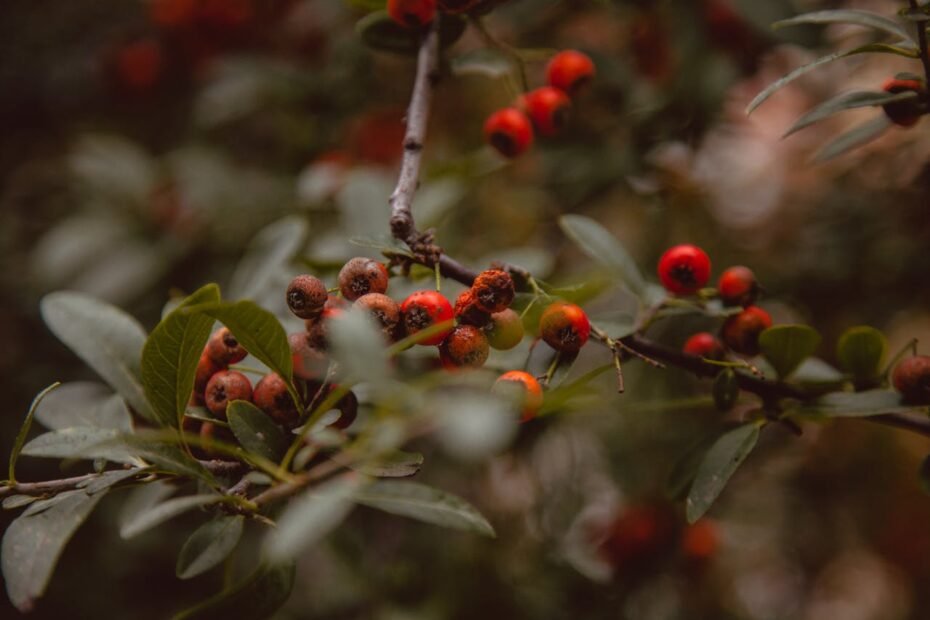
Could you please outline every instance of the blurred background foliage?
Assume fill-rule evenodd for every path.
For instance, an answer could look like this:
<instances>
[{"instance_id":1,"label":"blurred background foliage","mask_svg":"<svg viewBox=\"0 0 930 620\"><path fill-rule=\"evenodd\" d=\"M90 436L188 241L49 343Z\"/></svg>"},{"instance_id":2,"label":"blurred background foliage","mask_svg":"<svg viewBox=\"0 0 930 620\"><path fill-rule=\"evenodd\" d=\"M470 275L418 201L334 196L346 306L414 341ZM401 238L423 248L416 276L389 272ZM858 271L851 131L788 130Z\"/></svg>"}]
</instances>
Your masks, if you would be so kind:
<instances>
[{"instance_id":1,"label":"blurred background foliage","mask_svg":"<svg viewBox=\"0 0 930 620\"><path fill-rule=\"evenodd\" d=\"M8 447L33 394L53 380L90 378L90 373L40 323L37 300L50 289L82 289L122 306L152 328L168 298L213 280L280 310L288 277L305 268L330 276L344 258L372 251L349 245L349 239L387 234L387 202L401 152L402 119L413 76L412 58L365 49L353 26L377 1L299 0L71 0L65 3L5 0L0 11L0 364L6 414L0 422L0 443ZM593 1L509 0L484 19L495 36L527 52L530 85L539 85L548 51L571 47L591 54L599 76L576 104L567 130L508 165L481 144L482 121L518 93L509 69L471 29L450 49L431 119L423 186L415 204L419 225L434 227L445 250L475 267L505 258L557 284L594 280L591 262L569 244L557 225L558 214L581 213L595 218L620 237L645 271L672 242L695 242L708 250L717 268L747 263L758 273L776 322L807 321L825 334L819 356L832 362L835 338L851 325L867 323L887 331L894 352L914 336L930 342L928 138L925 125L898 131L829 164L807 163L824 141L862 118L853 111L782 141L793 119L830 95L856 88L876 90L888 75L915 68L907 59L855 58L825 67L780 92L748 119L742 111L759 89L818 52L863 41L867 34L855 27L803 28L772 33L767 24L803 11L847 6L893 14L902 1L748 0ZM675 459L722 421L707 396L709 386L686 375L628 364L626 396L615 396L609 372L580 411L524 429L512 449L481 464L456 461L428 440L416 447L428 456L421 478L470 498L498 529L498 540L481 540L361 510L300 564L297 587L281 618L703 618L918 619L930 615L930 497L922 493L915 474L927 442L853 421L808 427L800 439L773 429L736 477L702 531L685 530L680 506L667 499L665 484ZM222 574L175 581L173 560L196 515L125 544L112 531L119 502L109 497L68 548L36 617L160 618L220 588ZM252 282L247 263L232 275L247 247L275 251L276 229L253 242L261 229L284 216L298 218L308 229L300 260ZM687 319L659 323L651 335L673 345L707 324ZM592 315L623 321L618 295L609 291L588 303ZM63 473L46 463L23 460L23 479ZM576 373L603 363L596 351L585 351ZM0 616L15 614L3 599Z\"/></svg>"}]
</instances>

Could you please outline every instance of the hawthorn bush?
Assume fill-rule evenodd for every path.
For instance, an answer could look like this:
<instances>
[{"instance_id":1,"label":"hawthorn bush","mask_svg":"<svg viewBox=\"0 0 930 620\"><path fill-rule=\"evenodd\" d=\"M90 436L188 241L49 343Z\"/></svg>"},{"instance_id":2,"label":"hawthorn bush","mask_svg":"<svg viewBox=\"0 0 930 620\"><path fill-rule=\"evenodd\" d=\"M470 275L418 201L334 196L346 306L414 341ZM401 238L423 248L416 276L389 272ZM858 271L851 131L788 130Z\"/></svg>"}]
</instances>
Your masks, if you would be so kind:
<instances>
[{"instance_id":1,"label":"hawthorn bush","mask_svg":"<svg viewBox=\"0 0 930 620\"><path fill-rule=\"evenodd\" d=\"M12 614L177 618L353 617L922 618L929 611L930 365L917 340L927 330L925 164L930 6L888 1L870 11L829 5L798 15L788 1L750 7L724 0L554 3L537 0L270 1L150 0L103 17L88 1L41 25L25 3L10 10L38 33L89 31L10 74L40 76L40 85L1 100L12 132L3 150L10 262L3 295L10 298L10 410L10 459L0 491L6 515L0 562ZM66 134L70 146L32 145L21 119L43 120L42 137ZM35 328L34 307L67 353ZM50 52L23 34L10 35L23 50ZM799 45L830 48L811 60ZM27 403L24 388L47 384Z\"/></svg>"}]
</instances>

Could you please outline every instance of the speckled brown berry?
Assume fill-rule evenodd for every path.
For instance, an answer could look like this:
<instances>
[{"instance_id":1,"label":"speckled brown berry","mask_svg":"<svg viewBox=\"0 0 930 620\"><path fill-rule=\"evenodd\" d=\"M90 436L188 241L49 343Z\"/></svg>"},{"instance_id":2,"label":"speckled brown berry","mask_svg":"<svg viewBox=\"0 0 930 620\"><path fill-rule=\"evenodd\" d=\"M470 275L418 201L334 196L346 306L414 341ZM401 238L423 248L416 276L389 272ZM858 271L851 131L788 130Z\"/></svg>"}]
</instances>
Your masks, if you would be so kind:
<instances>
[{"instance_id":1,"label":"speckled brown berry","mask_svg":"<svg viewBox=\"0 0 930 620\"><path fill-rule=\"evenodd\" d=\"M389 275L385 266L381 263L372 259L363 257L357 257L348 261L340 271L338 279L340 291L347 300L354 301L369 293L385 293L388 287Z\"/></svg>"},{"instance_id":2,"label":"speckled brown berry","mask_svg":"<svg viewBox=\"0 0 930 620\"><path fill-rule=\"evenodd\" d=\"M386 337L393 340L397 334L398 327L401 320L401 313L399 304L388 296L380 293L369 293L357 299L355 305L368 311L374 318Z\"/></svg>"},{"instance_id":3,"label":"speckled brown berry","mask_svg":"<svg viewBox=\"0 0 930 620\"><path fill-rule=\"evenodd\" d=\"M296 405L289 394L285 380L277 374L269 374L262 378L256 385L251 399L255 405L276 422L288 428L292 428L297 425L300 416Z\"/></svg>"},{"instance_id":4,"label":"speckled brown berry","mask_svg":"<svg viewBox=\"0 0 930 620\"><path fill-rule=\"evenodd\" d=\"M247 356L247 352L228 328L222 327L211 335L205 348L206 354L218 365L224 367L238 362L242 360Z\"/></svg>"},{"instance_id":5,"label":"speckled brown berry","mask_svg":"<svg viewBox=\"0 0 930 620\"><path fill-rule=\"evenodd\" d=\"M198 405L204 404L204 395L207 384L212 376L216 373L226 368L225 366L218 364L205 352L200 357L195 373L195 379L192 398Z\"/></svg>"},{"instance_id":6,"label":"speckled brown berry","mask_svg":"<svg viewBox=\"0 0 930 620\"><path fill-rule=\"evenodd\" d=\"M467 289L461 293L457 298L454 307L454 317L458 323L479 327L483 327L489 324L491 320L491 314L480 309L476 300L472 289Z\"/></svg>"},{"instance_id":7,"label":"speckled brown berry","mask_svg":"<svg viewBox=\"0 0 930 620\"><path fill-rule=\"evenodd\" d=\"M320 315L328 298L328 293L325 285L320 279L310 275L299 275L292 280L286 291L286 299L288 307L293 314L302 319L311 319Z\"/></svg>"},{"instance_id":8,"label":"speckled brown berry","mask_svg":"<svg viewBox=\"0 0 930 620\"><path fill-rule=\"evenodd\" d=\"M489 313L499 312L509 307L513 301L515 294L515 290L513 280L507 272L497 269L482 271L476 278L471 288L476 303L480 310Z\"/></svg>"},{"instance_id":9,"label":"speckled brown berry","mask_svg":"<svg viewBox=\"0 0 930 620\"><path fill-rule=\"evenodd\" d=\"M463 367L479 367L483 365L489 356L489 345L486 337L479 328L469 325L458 325L440 345L440 359L443 366L448 369Z\"/></svg>"},{"instance_id":10,"label":"speckled brown berry","mask_svg":"<svg viewBox=\"0 0 930 620\"><path fill-rule=\"evenodd\" d=\"M914 404L930 404L930 356L916 355L900 362L895 369L893 375L893 385L902 395L906 402Z\"/></svg>"},{"instance_id":11,"label":"speckled brown berry","mask_svg":"<svg viewBox=\"0 0 930 620\"><path fill-rule=\"evenodd\" d=\"M206 406L212 414L222 419L226 419L226 408L229 402L235 400L250 400L252 396L252 385L246 376L236 371L223 370L216 373L211 377L206 387L204 400Z\"/></svg>"}]
</instances>

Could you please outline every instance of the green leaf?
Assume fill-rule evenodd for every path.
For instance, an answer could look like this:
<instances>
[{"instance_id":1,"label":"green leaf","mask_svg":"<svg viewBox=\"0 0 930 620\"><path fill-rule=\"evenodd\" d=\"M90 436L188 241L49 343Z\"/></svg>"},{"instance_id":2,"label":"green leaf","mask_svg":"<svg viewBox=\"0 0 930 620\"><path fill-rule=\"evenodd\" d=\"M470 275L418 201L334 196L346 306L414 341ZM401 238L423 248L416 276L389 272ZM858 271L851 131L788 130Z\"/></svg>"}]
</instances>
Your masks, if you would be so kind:
<instances>
[{"instance_id":1,"label":"green leaf","mask_svg":"<svg viewBox=\"0 0 930 620\"><path fill-rule=\"evenodd\" d=\"M219 288L214 284L208 284L192 294L157 325L145 343L142 353L142 376L145 392L162 426L178 427L193 390L196 368L210 334L213 322L209 317L188 312L190 307L219 300Z\"/></svg>"},{"instance_id":2,"label":"green leaf","mask_svg":"<svg viewBox=\"0 0 930 620\"><path fill-rule=\"evenodd\" d=\"M798 119L782 137L787 137L800 130L842 111L865 107L876 107L892 103L917 99L918 95L914 90L896 94L884 92L856 91L839 95L819 105Z\"/></svg>"},{"instance_id":3,"label":"green leaf","mask_svg":"<svg viewBox=\"0 0 930 620\"><path fill-rule=\"evenodd\" d=\"M778 325L767 329L759 335L759 345L763 356L773 367L779 377L783 379L790 375L803 361L814 353L821 340L820 334L811 327L804 325Z\"/></svg>"},{"instance_id":4,"label":"green leaf","mask_svg":"<svg viewBox=\"0 0 930 620\"><path fill-rule=\"evenodd\" d=\"M892 126L892 122L888 119L886 115L882 114L842 134L824 147L814 156L813 161L818 164L832 159L844 154L849 151L864 145L880 137Z\"/></svg>"},{"instance_id":5,"label":"green leaf","mask_svg":"<svg viewBox=\"0 0 930 620\"><path fill-rule=\"evenodd\" d=\"M717 440L706 454L699 467L686 501L686 514L689 523L694 523L705 514L723 490L729 480L755 446L760 434L759 424L749 423L727 432Z\"/></svg>"},{"instance_id":6,"label":"green leaf","mask_svg":"<svg viewBox=\"0 0 930 620\"><path fill-rule=\"evenodd\" d=\"M103 449L123 447L136 456L150 463L158 469L185 477L189 477L201 480L211 486L216 487L217 483L212 474L207 470L184 449L175 442L180 442L180 437L173 433L169 437L159 431L146 431L133 435L121 435L98 446Z\"/></svg>"},{"instance_id":7,"label":"green leaf","mask_svg":"<svg viewBox=\"0 0 930 620\"><path fill-rule=\"evenodd\" d=\"M391 255L398 255L413 258L413 254L407 246L389 235L385 234L377 237L364 236L360 235L351 237L349 241L352 245L379 250L380 252Z\"/></svg>"},{"instance_id":8,"label":"green leaf","mask_svg":"<svg viewBox=\"0 0 930 620\"><path fill-rule=\"evenodd\" d=\"M511 59L499 51L491 48L480 48L457 55L450 62L452 74L456 76L471 75L479 75L494 79L502 78L510 74L514 69Z\"/></svg>"},{"instance_id":9,"label":"green leaf","mask_svg":"<svg viewBox=\"0 0 930 620\"><path fill-rule=\"evenodd\" d=\"M700 465L704 459L706 454L720 436L716 434L710 434L705 436L696 443L690 446L687 450L674 464L669 473L665 486L666 493L669 498L675 500L685 500L690 490Z\"/></svg>"},{"instance_id":10,"label":"green leaf","mask_svg":"<svg viewBox=\"0 0 930 620\"><path fill-rule=\"evenodd\" d=\"M221 562L235 549L242 535L244 523L244 515L219 515L194 531L184 544L177 559L176 574L180 579L189 579L199 575L209 570Z\"/></svg>"},{"instance_id":11,"label":"green leaf","mask_svg":"<svg viewBox=\"0 0 930 620\"><path fill-rule=\"evenodd\" d=\"M903 403L901 395L897 391L879 389L855 393L851 392L837 392L824 395L812 403L800 407L796 410L801 414L820 415L830 417L866 417L890 413L900 413L913 411L917 408Z\"/></svg>"},{"instance_id":12,"label":"green leaf","mask_svg":"<svg viewBox=\"0 0 930 620\"><path fill-rule=\"evenodd\" d=\"M368 312L361 308L353 307L331 320L328 325L328 336L333 361L337 363L341 380L349 384L362 381L370 383L381 383L388 377L389 371L384 335Z\"/></svg>"},{"instance_id":13,"label":"green leaf","mask_svg":"<svg viewBox=\"0 0 930 620\"><path fill-rule=\"evenodd\" d=\"M384 10L372 12L361 19L356 23L356 32L365 44L372 49L406 55L415 55L419 49L422 33L417 30L404 27L394 21ZM463 34L466 26L465 19L446 14L439 14L440 24L440 43L442 47L448 47L457 41Z\"/></svg>"},{"instance_id":14,"label":"green leaf","mask_svg":"<svg viewBox=\"0 0 930 620\"><path fill-rule=\"evenodd\" d=\"M300 252L308 231L307 221L302 217L290 216L266 226L250 242L245 256L240 260L231 278L228 295L233 299L255 299L269 288L282 273L286 272L288 266Z\"/></svg>"},{"instance_id":15,"label":"green leaf","mask_svg":"<svg viewBox=\"0 0 930 620\"><path fill-rule=\"evenodd\" d=\"M608 268L635 294L640 297L645 290L645 282L635 262L618 240L599 223L588 217L577 215L563 215L559 221L560 226L567 236L575 242L581 250L593 260Z\"/></svg>"},{"instance_id":16,"label":"green leaf","mask_svg":"<svg viewBox=\"0 0 930 620\"><path fill-rule=\"evenodd\" d=\"M368 481L365 477L349 472L304 492L291 501L278 518L276 530L270 533L265 546L269 560L274 563L281 563L300 556L302 552L322 538L339 525L353 508L353 495Z\"/></svg>"},{"instance_id":17,"label":"green leaf","mask_svg":"<svg viewBox=\"0 0 930 620\"><path fill-rule=\"evenodd\" d=\"M716 377L713 384L713 396L715 404L718 410L723 411L729 411L736 403L738 399L740 391L736 373L732 368L724 368Z\"/></svg>"},{"instance_id":18,"label":"green leaf","mask_svg":"<svg viewBox=\"0 0 930 620\"><path fill-rule=\"evenodd\" d=\"M800 384L808 388L823 390L841 389L846 382L846 377L838 370L820 358L814 357L809 357L801 363L799 367L792 373L792 381Z\"/></svg>"},{"instance_id":19,"label":"green leaf","mask_svg":"<svg viewBox=\"0 0 930 620\"><path fill-rule=\"evenodd\" d=\"M183 513L194 508L205 506L228 500L225 496L217 494L204 494L174 498L152 506L147 510L121 523L120 528L120 536L124 539L129 539L143 532Z\"/></svg>"},{"instance_id":20,"label":"green leaf","mask_svg":"<svg viewBox=\"0 0 930 620\"><path fill-rule=\"evenodd\" d=\"M262 565L246 579L233 587L218 594L204 602L175 616L173 620L229 620L233 618L237 620L267 620L287 601L293 588L297 566L292 562L275 565Z\"/></svg>"},{"instance_id":21,"label":"green leaf","mask_svg":"<svg viewBox=\"0 0 930 620\"><path fill-rule=\"evenodd\" d=\"M15 482L15 466L19 456L23 449L26 438L31 428L33 419L37 408L45 396L61 385L57 382L47 387L34 397L26 416L15 439L9 462L8 475L10 482Z\"/></svg>"},{"instance_id":22,"label":"green leaf","mask_svg":"<svg viewBox=\"0 0 930 620\"><path fill-rule=\"evenodd\" d=\"M280 461L289 446L289 442L279 427L265 413L249 402L241 400L234 400L227 406L227 418L231 429L237 440L248 452L256 454L274 462Z\"/></svg>"},{"instance_id":23,"label":"green leaf","mask_svg":"<svg viewBox=\"0 0 930 620\"><path fill-rule=\"evenodd\" d=\"M778 29L790 26L805 24L830 24L841 23L857 25L887 33L900 39L913 43L911 36L899 23L883 15L863 10L823 10L804 14L791 18L775 22L772 27Z\"/></svg>"},{"instance_id":24,"label":"green leaf","mask_svg":"<svg viewBox=\"0 0 930 620\"><path fill-rule=\"evenodd\" d=\"M858 326L849 329L842 334L837 343L837 358L842 369L850 373L855 381L866 381L879 377L888 349L888 341L882 332L870 326Z\"/></svg>"},{"instance_id":25,"label":"green leaf","mask_svg":"<svg viewBox=\"0 0 930 620\"><path fill-rule=\"evenodd\" d=\"M8 527L3 537L0 561L8 595L14 606L24 613L32 610L35 600L43 594L63 549L79 526L84 522L98 502L107 494L102 492L91 495L82 491L70 493L44 510L23 514Z\"/></svg>"},{"instance_id":26,"label":"green leaf","mask_svg":"<svg viewBox=\"0 0 930 620\"><path fill-rule=\"evenodd\" d=\"M147 468L138 468L114 470L103 472L97 477L89 480L78 485L78 488L84 489L88 494L95 494L112 487L122 482L143 474L147 473Z\"/></svg>"},{"instance_id":27,"label":"green leaf","mask_svg":"<svg viewBox=\"0 0 930 620\"><path fill-rule=\"evenodd\" d=\"M395 478L412 476L418 473L424 461L424 457L422 453L406 452L398 450L352 467L356 471L368 476L383 478Z\"/></svg>"},{"instance_id":28,"label":"green leaf","mask_svg":"<svg viewBox=\"0 0 930 620\"><path fill-rule=\"evenodd\" d=\"M26 506L38 500L39 498L35 496L19 495L9 495L2 500L2 508L5 510L12 510Z\"/></svg>"},{"instance_id":29,"label":"green leaf","mask_svg":"<svg viewBox=\"0 0 930 620\"><path fill-rule=\"evenodd\" d=\"M81 293L69 292L56 292L43 297L40 306L42 316L49 329L124 398L136 413L149 420L155 419L144 393L141 378L140 360L146 337L145 332L135 319L116 308Z\"/></svg>"},{"instance_id":30,"label":"green leaf","mask_svg":"<svg viewBox=\"0 0 930 620\"><path fill-rule=\"evenodd\" d=\"M390 513L445 527L472 532L491 537L496 536L493 527L474 507L459 497L422 484L405 481L379 481L357 491L353 499L358 503Z\"/></svg>"},{"instance_id":31,"label":"green leaf","mask_svg":"<svg viewBox=\"0 0 930 620\"><path fill-rule=\"evenodd\" d=\"M54 431L40 435L24 446L22 453L27 456L49 458L72 459L95 459L100 458L117 463L138 464L138 458L134 457L134 452L125 446L115 441L120 435L117 430L88 427L75 427Z\"/></svg>"},{"instance_id":32,"label":"green leaf","mask_svg":"<svg viewBox=\"0 0 930 620\"><path fill-rule=\"evenodd\" d=\"M35 419L51 430L58 430L75 427L89 427L114 429L127 433L132 431L132 420L124 399L102 384L91 382L71 382L62 385L42 400L35 412Z\"/></svg>"}]
</instances>

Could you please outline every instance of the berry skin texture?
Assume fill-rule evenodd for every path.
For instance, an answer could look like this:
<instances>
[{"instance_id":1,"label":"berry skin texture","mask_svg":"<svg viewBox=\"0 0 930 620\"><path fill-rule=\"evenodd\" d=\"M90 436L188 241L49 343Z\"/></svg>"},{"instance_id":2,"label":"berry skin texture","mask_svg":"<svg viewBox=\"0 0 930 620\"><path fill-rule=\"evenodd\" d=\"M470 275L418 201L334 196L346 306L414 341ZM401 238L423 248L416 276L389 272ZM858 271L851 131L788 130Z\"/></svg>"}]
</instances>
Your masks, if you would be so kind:
<instances>
[{"instance_id":1,"label":"berry skin texture","mask_svg":"<svg viewBox=\"0 0 930 620\"><path fill-rule=\"evenodd\" d=\"M729 317L722 327L722 340L729 348L738 353L748 356L758 355L760 351L758 343L759 335L766 329L772 326L772 319L768 312L756 306L750 306L739 314Z\"/></svg>"},{"instance_id":2,"label":"berry skin texture","mask_svg":"<svg viewBox=\"0 0 930 620\"><path fill-rule=\"evenodd\" d=\"M895 389L899 391L907 403L923 405L930 404L930 356L918 355L903 360L895 368L892 379Z\"/></svg>"},{"instance_id":3,"label":"berry skin texture","mask_svg":"<svg viewBox=\"0 0 930 620\"><path fill-rule=\"evenodd\" d=\"M225 370L225 366L216 363L205 351L201 356L195 371L195 379L192 398L198 404L203 404L203 400L207 384L212 376L221 370Z\"/></svg>"},{"instance_id":4,"label":"berry skin texture","mask_svg":"<svg viewBox=\"0 0 930 620\"><path fill-rule=\"evenodd\" d=\"M256 384L252 397L252 402L275 422L289 428L295 427L299 420L299 412L288 391L286 381L277 374L269 374L264 377Z\"/></svg>"},{"instance_id":5,"label":"berry skin texture","mask_svg":"<svg viewBox=\"0 0 930 620\"><path fill-rule=\"evenodd\" d=\"M711 262L706 253L699 247L688 244L681 244L668 249L662 256L658 264L658 275L664 287L670 292L677 295L687 295L695 293L706 285L709 279L711 270Z\"/></svg>"},{"instance_id":6,"label":"berry skin texture","mask_svg":"<svg viewBox=\"0 0 930 620\"><path fill-rule=\"evenodd\" d=\"M365 257L357 257L348 261L340 271L338 279L340 291L346 300L353 301L369 293L385 293L388 287L389 277L387 269L382 263Z\"/></svg>"},{"instance_id":7,"label":"berry skin texture","mask_svg":"<svg viewBox=\"0 0 930 620\"><path fill-rule=\"evenodd\" d=\"M472 289L467 289L457 297L454 308L454 318L461 324L472 325L478 327L483 327L489 324L491 320L491 315L480 309Z\"/></svg>"},{"instance_id":8,"label":"berry skin texture","mask_svg":"<svg viewBox=\"0 0 930 620\"><path fill-rule=\"evenodd\" d=\"M529 149L533 142L533 129L530 121L524 113L516 108L511 107L495 111L486 121L484 127L484 135L487 142L504 157L515 158Z\"/></svg>"},{"instance_id":9,"label":"berry skin texture","mask_svg":"<svg viewBox=\"0 0 930 620\"><path fill-rule=\"evenodd\" d=\"M699 332L688 338L683 348L684 353L708 359L717 360L722 360L725 355L725 350L723 345L719 339L709 332Z\"/></svg>"},{"instance_id":10,"label":"berry skin texture","mask_svg":"<svg viewBox=\"0 0 930 620\"><path fill-rule=\"evenodd\" d=\"M750 269L744 266L734 266L725 270L718 280L718 293L724 304L728 306L749 306L753 304L758 296L759 288L755 275Z\"/></svg>"},{"instance_id":11,"label":"berry skin texture","mask_svg":"<svg viewBox=\"0 0 930 620\"><path fill-rule=\"evenodd\" d=\"M571 105L571 101L564 91L553 87L541 87L521 96L519 100L519 106L530 118L536 131L543 136L550 137L555 135L564 127L567 115Z\"/></svg>"},{"instance_id":12,"label":"berry skin texture","mask_svg":"<svg viewBox=\"0 0 930 620\"><path fill-rule=\"evenodd\" d=\"M524 327L521 317L513 310L508 308L500 312L495 313L491 315L491 323L487 326L486 333L490 346L497 350L508 350L517 346L522 340L524 336Z\"/></svg>"},{"instance_id":13,"label":"berry skin texture","mask_svg":"<svg viewBox=\"0 0 930 620\"><path fill-rule=\"evenodd\" d=\"M543 393L542 388L537 379L527 372L517 370L513 370L505 373L498 378L495 383L495 389L502 384L515 384L521 386L523 390L522 398L521 421L527 421L535 417L543 403Z\"/></svg>"},{"instance_id":14,"label":"berry skin texture","mask_svg":"<svg viewBox=\"0 0 930 620\"><path fill-rule=\"evenodd\" d=\"M476 278L471 288L474 300L479 309L490 314L507 309L513 301L515 294L515 288L512 278L507 272L497 269L482 271Z\"/></svg>"},{"instance_id":15,"label":"berry skin texture","mask_svg":"<svg viewBox=\"0 0 930 620\"><path fill-rule=\"evenodd\" d=\"M212 334L205 348L205 353L218 365L224 367L241 361L247 356L247 352L238 341L228 328L223 327Z\"/></svg>"},{"instance_id":16,"label":"berry skin texture","mask_svg":"<svg viewBox=\"0 0 930 620\"><path fill-rule=\"evenodd\" d=\"M547 82L551 86L561 90L571 96L575 95L582 86L594 77L596 70L593 62L587 55L575 50L565 50L555 55L548 63L546 69Z\"/></svg>"},{"instance_id":17,"label":"berry skin texture","mask_svg":"<svg viewBox=\"0 0 930 620\"><path fill-rule=\"evenodd\" d=\"M883 91L893 94L898 94L910 91L918 93L919 99L889 103L883 105L883 110L888 118L894 123L905 128L914 126L920 119L922 114L920 99L925 96L926 91L923 83L917 80L911 80L890 78L883 85Z\"/></svg>"},{"instance_id":18,"label":"berry skin texture","mask_svg":"<svg viewBox=\"0 0 930 620\"><path fill-rule=\"evenodd\" d=\"M436 0L388 0L387 5L387 11L390 17L397 23L405 28L418 29L432 22L435 17L436 11Z\"/></svg>"},{"instance_id":19,"label":"berry skin texture","mask_svg":"<svg viewBox=\"0 0 930 620\"><path fill-rule=\"evenodd\" d=\"M329 296L325 285L320 279L310 275L299 275L290 282L286 292L286 299L288 307L293 314L302 319L311 319L317 317L321 314Z\"/></svg>"},{"instance_id":20,"label":"berry skin texture","mask_svg":"<svg viewBox=\"0 0 930 620\"><path fill-rule=\"evenodd\" d=\"M444 368L451 370L463 367L479 367L483 365L489 356L489 345L486 337L480 329L470 325L458 325L439 346L440 360Z\"/></svg>"},{"instance_id":21,"label":"berry skin texture","mask_svg":"<svg viewBox=\"0 0 930 620\"><path fill-rule=\"evenodd\" d=\"M398 328L401 322L401 310L396 301L386 295L379 293L369 293L356 300L355 305L362 308L366 309L375 319L385 335L389 340L393 340L397 334Z\"/></svg>"},{"instance_id":22,"label":"berry skin texture","mask_svg":"<svg viewBox=\"0 0 930 620\"><path fill-rule=\"evenodd\" d=\"M589 321L584 311L577 305L565 302L555 302L547 307L542 314L540 320L540 334L543 340L555 350L565 353L574 353L580 350L588 340L591 330Z\"/></svg>"},{"instance_id":23,"label":"berry skin texture","mask_svg":"<svg viewBox=\"0 0 930 620\"><path fill-rule=\"evenodd\" d=\"M250 400L252 396L252 385L246 376L236 371L223 370L216 373L211 377L207 384L204 398L206 406L213 415L226 420L226 407L229 402L235 400Z\"/></svg>"},{"instance_id":24,"label":"berry skin texture","mask_svg":"<svg viewBox=\"0 0 930 620\"><path fill-rule=\"evenodd\" d=\"M426 290L415 292L409 296L399 305L403 316L403 323L406 334L410 336L439 323L450 322L449 328L419 342L418 344L430 346L435 346L441 343L451 332L453 328L451 324L454 314L452 305L443 295L436 291Z\"/></svg>"}]
</instances>

